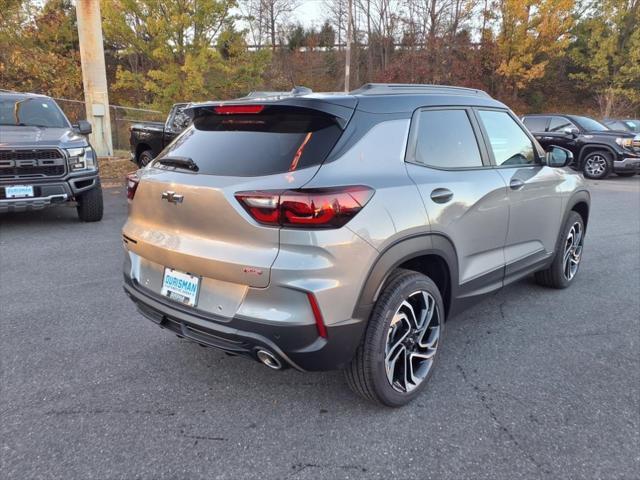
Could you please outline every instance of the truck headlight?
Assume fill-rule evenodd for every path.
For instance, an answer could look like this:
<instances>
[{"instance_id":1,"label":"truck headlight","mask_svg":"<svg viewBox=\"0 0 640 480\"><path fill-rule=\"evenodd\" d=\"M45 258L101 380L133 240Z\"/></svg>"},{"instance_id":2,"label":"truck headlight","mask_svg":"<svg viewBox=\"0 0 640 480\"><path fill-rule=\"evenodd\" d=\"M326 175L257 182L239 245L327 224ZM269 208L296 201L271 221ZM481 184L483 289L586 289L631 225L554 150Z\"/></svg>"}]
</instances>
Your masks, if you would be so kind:
<instances>
[{"instance_id":1,"label":"truck headlight","mask_svg":"<svg viewBox=\"0 0 640 480\"><path fill-rule=\"evenodd\" d=\"M84 147L67 149L69 167L72 172L79 171L92 170L96 170L96 158L95 153L91 147Z\"/></svg>"},{"instance_id":2,"label":"truck headlight","mask_svg":"<svg viewBox=\"0 0 640 480\"><path fill-rule=\"evenodd\" d=\"M633 138L625 138L619 137L615 139L616 143L624 148L631 148L633 145Z\"/></svg>"}]
</instances>

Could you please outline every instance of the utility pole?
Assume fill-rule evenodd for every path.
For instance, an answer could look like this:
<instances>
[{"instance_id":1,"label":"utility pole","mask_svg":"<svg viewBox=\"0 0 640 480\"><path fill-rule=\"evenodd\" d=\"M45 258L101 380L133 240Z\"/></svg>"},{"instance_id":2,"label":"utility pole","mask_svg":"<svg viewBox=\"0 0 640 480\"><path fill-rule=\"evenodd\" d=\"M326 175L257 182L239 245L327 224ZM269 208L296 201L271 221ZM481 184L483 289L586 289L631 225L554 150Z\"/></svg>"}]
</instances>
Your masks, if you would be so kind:
<instances>
[{"instance_id":1,"label":"utility pole","mask_svg":"<svg viewBox=\"0 0 640 480\"><path fill-rule=\"evenodd\" d=\"M87 120L91 122L94 131L90 136L90 140L98 156L109 156L113 155L107 83L100 9L100 0L76 0L76 10L81 62L85 103Z\"/></svg>"},{"instance_id":2,"label":"utility pole","mask_svg":"<svg viewBox=\"0 0 640 480\"><path fill-rule=\"evenodd\" d=\"M350 82L350 75L351 53L352 24L352 0L348 0L348 17L347 34L345 56L345 75L344 88L345 92L349 92L350 88L349 84Z\"/></svg>"}]
</instances>

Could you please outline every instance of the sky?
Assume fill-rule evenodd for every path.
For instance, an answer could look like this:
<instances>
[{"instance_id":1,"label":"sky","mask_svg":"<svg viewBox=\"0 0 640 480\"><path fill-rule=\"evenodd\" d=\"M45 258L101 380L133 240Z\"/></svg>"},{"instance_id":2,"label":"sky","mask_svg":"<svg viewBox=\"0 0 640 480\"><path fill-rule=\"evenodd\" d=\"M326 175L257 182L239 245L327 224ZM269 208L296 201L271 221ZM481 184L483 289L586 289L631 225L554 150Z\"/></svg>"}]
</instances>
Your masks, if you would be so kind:
<instances>
[{"instance_id":1,"label":"sky","mask_svg":"<svg viewBox=\"0 0 640 480\"><path fill-rule=\"evenodd\" d=\"M318 27L321 26L324 21L326 16L324 12L325 9L324 0L308 0L306 1L301 1L299 7L295 10L294 15L295 20L299 21L303 26L308 27L314 26Z\"/></svg>"}]
</instances>

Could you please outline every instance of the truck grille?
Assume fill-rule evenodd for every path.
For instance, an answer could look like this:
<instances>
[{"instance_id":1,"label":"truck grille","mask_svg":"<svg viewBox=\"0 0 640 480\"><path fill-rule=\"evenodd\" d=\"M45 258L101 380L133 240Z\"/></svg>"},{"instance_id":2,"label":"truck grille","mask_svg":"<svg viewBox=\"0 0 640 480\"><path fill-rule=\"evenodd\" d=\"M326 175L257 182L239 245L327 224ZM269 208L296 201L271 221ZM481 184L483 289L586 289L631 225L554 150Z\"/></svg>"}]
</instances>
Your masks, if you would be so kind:
<instances>
[{"instance_id":1,"label":"truck grille","mask_svg":"<svg viewBox=\"0 0 640 480\"><path fill-rule=\"evenodd\" d=\"M42 178L63 176L66 172L66 159L62 151L55 149L23 149L19 150L0 150L0 179L27 178Z\"/></svg>"}]
</instances>

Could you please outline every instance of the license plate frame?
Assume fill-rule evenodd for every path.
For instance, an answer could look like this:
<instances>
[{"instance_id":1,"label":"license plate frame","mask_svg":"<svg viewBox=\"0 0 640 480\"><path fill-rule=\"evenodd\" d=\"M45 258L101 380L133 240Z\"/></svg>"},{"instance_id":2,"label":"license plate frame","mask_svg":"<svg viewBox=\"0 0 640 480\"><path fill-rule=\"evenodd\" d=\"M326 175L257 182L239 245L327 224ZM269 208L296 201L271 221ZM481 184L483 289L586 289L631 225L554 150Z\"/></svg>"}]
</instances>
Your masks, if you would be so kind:
<instances>
[{"instance_id":1,"label":"license plate frame","mask_svg":"<svg viewBox=\"0 0 640 480\"><path fill-rule=\"evenodd\" d=\"M34 187L31 185L12 185L4 187L5 193L5 198L10 199L28 198L32 198L35 196Z\"/></svg>"},{"instance_id":2,"label":"license plate frame","mask_svg":"<svg viewBox=\"0 0 640 480\"><path fill-rule=\"evenodd\" d=\"M202 277L168 267L165 266L161 288L161 295L173 301L189 307L195 308L197 306L201 284L201 278Z\"/></svg>"}]
</instances>

